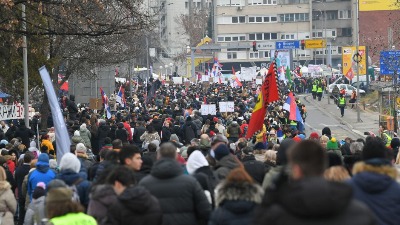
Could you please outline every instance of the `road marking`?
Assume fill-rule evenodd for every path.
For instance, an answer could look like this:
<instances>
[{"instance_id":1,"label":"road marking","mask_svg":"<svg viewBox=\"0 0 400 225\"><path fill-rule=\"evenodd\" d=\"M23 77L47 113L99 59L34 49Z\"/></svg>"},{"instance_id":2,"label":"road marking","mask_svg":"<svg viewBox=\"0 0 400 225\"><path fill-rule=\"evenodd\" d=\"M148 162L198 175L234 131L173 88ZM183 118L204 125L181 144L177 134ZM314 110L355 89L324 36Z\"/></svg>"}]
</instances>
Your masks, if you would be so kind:
<instances>
[{"instance_id":1,"label":"road marking","mask_svg":"<svg viewBox=\"0 0 400 225\"><path fill-rule=\"evenodd\" d=\"M325 127L338 127L341 125L329 125L321 123L319 124L322 125Z\"/></svg>"}]
</instances>

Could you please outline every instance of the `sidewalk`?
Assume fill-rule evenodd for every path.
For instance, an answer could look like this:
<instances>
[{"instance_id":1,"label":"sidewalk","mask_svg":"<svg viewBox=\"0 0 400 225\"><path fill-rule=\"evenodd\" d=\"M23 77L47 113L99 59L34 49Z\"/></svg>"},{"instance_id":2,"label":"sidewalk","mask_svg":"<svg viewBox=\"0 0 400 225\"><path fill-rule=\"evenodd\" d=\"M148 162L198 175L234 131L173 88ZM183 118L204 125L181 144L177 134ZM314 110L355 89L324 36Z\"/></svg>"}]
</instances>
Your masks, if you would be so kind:
<instances>
[{"instance_id":1,"label":"sidewalk","mask_svg":"<svg viewBox=\"0 0 400 225\"><path fill-rule=\"evenodd\" d=\"M378 135L379 123L379 113L370 111L364 110L360 107L360 116L361 122L357 122L357 112L356 108L352 109L350 104L348 104L345 109L344 115L343 119L340 114L340 110L334 103L333 99L330 99L330 104L328 104L328 96L324 95L323 99L319 102L318 100L313 100L311 93L303 97L308 104L312 104L318 108L325 113L331 116L339 121L344 125L345 125L355 133L362 137L365 137L364 132L370 131ZM348 98L346 101L348 102Z\"/></svg>"}]
</instances>

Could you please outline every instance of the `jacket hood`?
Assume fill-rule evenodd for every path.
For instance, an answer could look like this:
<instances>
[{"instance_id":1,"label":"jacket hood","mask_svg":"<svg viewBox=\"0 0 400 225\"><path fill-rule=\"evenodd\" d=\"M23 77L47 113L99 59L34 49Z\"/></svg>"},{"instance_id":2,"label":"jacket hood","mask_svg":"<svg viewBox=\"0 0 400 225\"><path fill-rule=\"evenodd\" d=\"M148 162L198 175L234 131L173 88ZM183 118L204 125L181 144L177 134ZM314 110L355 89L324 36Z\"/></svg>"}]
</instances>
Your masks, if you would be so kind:
<instances>
[{"instance_id":1,"label":"jacket hood","mask_svg":"<svg viewBox=\"0 0 400 225\"><path fill-rule=\"evenodd\" d=\"M104 204L104 205L111 204L112 204L117 197L115 192L111 185L107 185L103 184L101 185L97 185L93 186L91 191L90 198L94 200L96 200Z\"/></svg>"},{"instance_id":2,"label":"jacket hood","mask_svg":"<svg viewBox=\"0 0 400 225\"><path fill-rule=\"evenodd\" d=\"M11 188L11 186L9 182L5 181L0 181L0 194L1 194L5 191Z\"/></svg>"},{"instance_id":3,"label":"jacket hood","mask_svg":"<svg viewBox=\"0 0 400 225\"><path fill-rule=\"evenodd\" d=\"M224 181L223 182L219 184L216 188L216 206L222 205L221 204L225 201L244 201L259 204L261 203L264 192L260 185L248 183L232 183Z\"/></svg>"},{"instance_id":4,"label":"jacket hood","mask_svg":"<svg viewBox=\"0 0 400 225\"><path fill-rule=\"evenodd\" d=\"M344 183L326 181L322 178L305 178L305 179L291 183L283 187L279 194L279 203L290 213L299 217L330 217L341 213L345 209L352 199L352 188Z\"/></svg>"},{"instance_id":5,"label":"jacket hood","mask_svg":"<svg viewBox=\"0 0 400 225\"><path fill-rule=\"evenodd\" d=\"M353 170L354 175L352 179L361 189L368 193L379 193L384 191L390 187L395 181L397 177L397 173L396 168L388 165L380 166L374 166L367 164L363 162L359 162L354 165Z\"/></svg>"},{"instance_id":6,"label":"jacket hood","mask_svg":"<svg viewBox=\"0 0 400 225\"><path fill-rule=\"evenodd\" d=\"M242 214L250 212L254 210L254 209L258 204L254 202L242 200L232 201L234 200L228 200L223 203L223 207L227 210L235 214Z\"/></svg>"},{"instance_id":7,"label":"jacket hood","mask_svg":"<svg viewBox=\"0 0 400 225\"><path fill-rule=\"evenodd\" d=\"M236 121L232 121L231 126L236 127L240 126L239 125Z\"/></svg>"},{"instance_id":8,"label":"jacket hood","mask_svg":"<svg viewBox=\"0 0 400 225\"><path fill-rule=\"evenodd\" d=\"M63 180L67 185L71 185L77 180L80 178L79 174L72 171L73 170L68 169L66 170L64 170L59 173L57 178Z\"/></svg>"},{"instance_id":9,"label":"jacket hood","mask_svg":"<svg viewBox=\"0 0 400 225\"><path fill-rule=\"evenodd\" d=\"M230 169L235 169L233 168L239 167L239 161L234 158L237 157L231 154L230 154L221 158L221 160L217 161L216 166L217 167L226 167Z\"/></svg>"},{"instance_id":10,"label":"jacket hood","mask_svg":"<svg viewBox=\"0 0 400 225\"><path fill-rule=\"evenodd\" d=\"M186 164L186 167L189 174L194 174L196 170L202 167L210 165L209 164L207 160L203 154L200 151L196 150L195 150L189 157Z\"/></svg>"},{"instance_id":11,"label":"jacket hood","mask_svg":"<svg viewBox=\"0 0 400 225\"><path fill-rule=\"evenodd\" d=\"M143 213L147 211L152 207L153 207L154 201L153 196L144 188L140 186L135 186L137 187L129 187L126 189L124 191L118 198L120 201L124 206L132 211L136 212Z\"/></svg>"},{"instance_id":12,"label":"jacket hood","mask_svg":"<svg viewBox=\"0 0 400 225\"><path fill-rule=\"evenodd\" d=\"M178 176L179 175L183 174L183 170L182 168L176 160L172 159L168 159L164 158L156 162L153 166L151 173L154 177L161 179L166 179Z\"/></svg>"}]
</instances>

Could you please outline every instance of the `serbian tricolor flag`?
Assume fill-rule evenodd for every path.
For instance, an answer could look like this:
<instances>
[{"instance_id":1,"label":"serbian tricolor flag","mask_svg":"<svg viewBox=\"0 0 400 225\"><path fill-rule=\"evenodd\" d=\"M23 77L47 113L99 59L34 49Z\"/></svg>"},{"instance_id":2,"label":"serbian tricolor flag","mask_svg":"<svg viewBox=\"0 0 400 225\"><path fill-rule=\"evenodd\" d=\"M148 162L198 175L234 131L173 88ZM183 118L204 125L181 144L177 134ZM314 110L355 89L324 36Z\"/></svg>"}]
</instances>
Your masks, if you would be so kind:
<instances>
[{"instance_id":1,"label":"serbian tricolor flag","mask_svg":"<svg viewBox=\"0 0 400 225\"><path fill-rule=\"evenodd\" d=\"M101 87L100 86L100 90L102 98L102 99L105 109L107 118L110 119L111 117L111 113L110 108L108 104L108 99L105 93Z\"/></svg>"},{"instance_id":2,"label":"serbian tricolor flag","mask_svg":"<svg viewBox=\"0 0 400 225\"><path fill-rule=\"evenodd\" d=\"M119 89L118 93L116 97L116 101L123 107L125 107L125 91L122 85L121 85Z\"/></svg>"},{"instance_id":3,"label":"serbian tricolor flag","mask_svg":"<svg viewBox=\"0 0 400 225\"><path fill-rule=\"evenodd\" d=\"M283 106L283 109L289 112L289 120L292 120L297 121L301 123L303 123L303 120L301 116L300 111L295 101L295 97L294 97L292 92L290 92L287 97L286 101Z\"/></svg>"},{"instance_id":4,"label":"serbian tricolor flag","mask_svg":"<svg viewBox=\"0 0 400 225\"><path fill-rule=\"evenodd\" d=\"M256 104L251 115L250 121L247 132L246 137L248 139L252 137L255 133L262 130L264 122L264 118L267 111L267 106L270 104L279 100L279 90L277 84L277 76L276 72L275 61L274 60L271 64L266 77L262 86L261 92L258 95Z\"/></svg>"},{"instance_id":5,"label":"serbian tricolor flag","mask_svg":"<svg viewBox=\"0 0 400 225\"><path fill-rule=\"evenodd\" d=\"M236 86L238 87L242 87L242 84L239 79L236 75L236 73L233 66L232 67L232 73L235 79Z\"/></svg>"}]
</instances>

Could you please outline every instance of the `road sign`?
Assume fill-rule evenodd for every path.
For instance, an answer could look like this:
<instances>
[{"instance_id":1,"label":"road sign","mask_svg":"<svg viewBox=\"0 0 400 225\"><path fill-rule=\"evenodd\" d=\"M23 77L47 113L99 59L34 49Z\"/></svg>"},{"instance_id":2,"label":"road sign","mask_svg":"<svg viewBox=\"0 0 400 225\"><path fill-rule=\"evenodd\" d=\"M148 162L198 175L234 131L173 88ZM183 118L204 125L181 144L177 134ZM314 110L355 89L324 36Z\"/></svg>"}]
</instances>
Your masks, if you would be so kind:
<instances>
[{"instance_id":1,"label":"road sign","mask_svg":"<svg viewBox=\"0 0 400 225\"><path fill-rule=\"evenodd\" d=\"M277 50L284 49L298 49L300 46L300 42L298 41L282 41L278 42L275 42L276 46L275 46Z\"/></svg>"},{"instance_id":2,"label":"road sign","mask_svg":"<svg viewBox=\"0 0 400 225\"><path fill-rule=\"evenodd\" d=\"M325 48L326 46L326 41L322 39L315 39L313 40L305 40L305 48L311 49L320 48Z\"/></svg>"},{"instance_id":3,"label":"road sign","mask_svg":"<svg viewBox=\"0 0 400 225\"><path fill-rule=\"evenodd\" d=\"M400 51L382 51L380 54L380 73L383 74L387 75L394 74L394 71L397 71L397 74L400 74L400 65L399 67L400 59Z\"/></svg>"},{"instance_id":4,"label":"road sign","mask_svg":"<svg viewBox=\"0 0 400 225\"><path fill-rule=\"evenodd\" d=\"M271 41L267 41L269 42L257 42L257 50L271 50L275 49L275 43Z\"/></svg>"}]
</instances>

